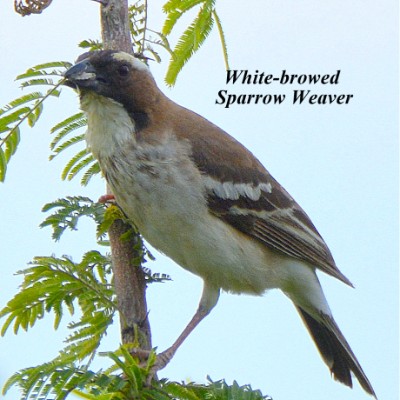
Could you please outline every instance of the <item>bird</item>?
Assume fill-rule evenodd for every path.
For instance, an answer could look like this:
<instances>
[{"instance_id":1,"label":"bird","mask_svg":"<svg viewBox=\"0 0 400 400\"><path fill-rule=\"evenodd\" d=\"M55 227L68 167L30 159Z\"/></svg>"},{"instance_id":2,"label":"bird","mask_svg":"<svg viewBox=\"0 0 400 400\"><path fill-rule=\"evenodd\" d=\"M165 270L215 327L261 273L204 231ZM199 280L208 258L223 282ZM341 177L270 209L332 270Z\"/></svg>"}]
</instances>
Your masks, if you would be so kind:
<instances>
[{"instance_id":1,"label":"bird","mask_svg":"<svg viewBox=\"0 0 400 400\"><path fill-rule=\"evenodd\" d=\"M159 89L147 64L141 59L131 54L116 50L99 50L82 54L75 64L64 73L67 84L78 90L81 108L87 116L86 144L97 161L118 205L148 243L184 268L203 279L203 290L198 308L192 319L172 346L157 356L158 370L167 365L186 338L216 305L221 291L237 294L261 295L271 289L280 289L293 303L316 345L333 378L351 388L353 374L363 389L376 398L374 390L351 348L335 321L317 276L317 271L321 271L352 287L351 282L338 268L325 242L306 213L248 149L216 125L194 112L175 103Z\"/></svg>"}]
</instances>

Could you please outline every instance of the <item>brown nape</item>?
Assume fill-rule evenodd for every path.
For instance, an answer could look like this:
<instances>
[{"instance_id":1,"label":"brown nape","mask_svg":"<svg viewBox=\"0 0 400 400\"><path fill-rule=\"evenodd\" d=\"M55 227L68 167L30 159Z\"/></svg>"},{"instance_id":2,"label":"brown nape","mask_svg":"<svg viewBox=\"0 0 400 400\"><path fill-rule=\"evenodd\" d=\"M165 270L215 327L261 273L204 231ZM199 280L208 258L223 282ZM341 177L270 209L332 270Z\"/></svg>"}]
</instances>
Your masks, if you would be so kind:
<instances>
[{"instance_id":1,"label":"brown nape","mask_svg":"<svg viewBox=\"0 0 400 400\"><path fill-rule=\"evenodd\" d=\"M364 390L376 398L376 395L371 384L366 376L345 338L332 318L326 315L321 315L323 323L316 320L309 314L299 307L296 307L315 343L323 359L330 369L334 379L337 380L347 386L352 387L352 372L355 376Z\"/></svg>"}]
</instances>

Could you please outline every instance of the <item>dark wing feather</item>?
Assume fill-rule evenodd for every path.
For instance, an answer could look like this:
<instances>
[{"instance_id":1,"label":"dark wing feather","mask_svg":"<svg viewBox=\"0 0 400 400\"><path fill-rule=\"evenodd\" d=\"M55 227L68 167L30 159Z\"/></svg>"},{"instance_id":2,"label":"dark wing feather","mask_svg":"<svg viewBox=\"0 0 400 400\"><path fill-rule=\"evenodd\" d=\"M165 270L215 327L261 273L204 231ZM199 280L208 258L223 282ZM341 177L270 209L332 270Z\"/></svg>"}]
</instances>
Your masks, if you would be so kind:
<instances>
[{"instance_id":1,"label":"dark wing feather","mask_svg":"<svg viewBox=\"0 0 400 400\"><path fill-rule=\"evenodd\" d=\"M242 232L258 240L265 245L287 255L310 263L329 274L352 286L351 282L339 271L327 246L308 216L289 194L269 173L255 157L247 149L234 139L216 126L211 130L218 130L218 135L210 136L210 125L207 130L203 130L199 119L198 135L193 135L190 139L192 147L192 159L204 176L209 211ZM251 198L244 193L237 196L222 195L207 183L211 177L214 186L220 182L229 182L233 185L246 184L254 189L263 187L257 199ZM271 190L264 190L267 186Z\"/></svg>"},{"instance_id":2,"label":"dark wing feather","mask_svg":"<svg viewBox=\"0 0 400 400\"><path fill-rule=\"evenodd\" d=\"M261 197L257 200L253 200L245 196L241 196L237 199L222 199L213 190L208 190L208 204L210 212L214 215L222 219L242 232L258 240L267 246L292 257L309 262L325 272L352 286L351 282L339 271L327 246L307 215L285 190L266 172L265 177L270 184L272 189L270 193L261 190Z\"/></svg>"}]
</instances>

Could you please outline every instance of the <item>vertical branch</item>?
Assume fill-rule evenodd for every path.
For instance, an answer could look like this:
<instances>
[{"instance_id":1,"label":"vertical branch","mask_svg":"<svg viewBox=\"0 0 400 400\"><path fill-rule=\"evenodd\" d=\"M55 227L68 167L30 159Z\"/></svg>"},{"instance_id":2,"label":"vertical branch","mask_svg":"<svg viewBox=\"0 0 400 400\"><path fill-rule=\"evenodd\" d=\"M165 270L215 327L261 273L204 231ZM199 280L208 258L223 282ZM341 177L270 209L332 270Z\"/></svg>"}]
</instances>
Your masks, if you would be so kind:
<instances>
[{"instance_id":1,"label":"vertical branch","mask_svg":"<svg viewBox=\"0 0 400 400\"><path fill-rule=\"evenodd\" d=\"M109 229L109 233L112 255L112 263L114 276L115 287L120 313L122 343L132 343L138 340L141 348L147 350L152 349L150 325L147 317L146 288L145 275L140 264L135 264L133 260L141 260L140 256L135 249L141 246L135 246L140 239L137 234L127 240L121 240L121 235L129 230L130 226L118 219ZM128 0L102 0L101 5L101 23L103 44L105 49L121 50L132 53L132 45L129 26L128 9ZM110 193L109 187L106 192ZM139 337L135 337L137 332Z\"/></svg>"},{"instance_id":2,"label":"vertical branch","mask_svg":"<svg viewBox=\"0 0 400 400\"><path fill-rule=\"evenodd\" d=\"M127 52L132 53L132 44L130 35L128 11L128 4L127 0L108 0L107 3L101 6L101 23L103 44L105 49L121 50Z\"/></svg>"},{"instance_id":3,"label":"vertical branch","mask_svg":"<svg viewBox=\"0 0 400 400\"><path fill-rule=\"evenodd\" d=\"M121 240L121 236L132 228L121 220L116 220L109 229L109 235L112 254L112 263L114 275L114 284L118 302L118 307L120 311L120 317L122 344L131 343L138 341L141 349L151 350L151 332L147 312L145 276L140 264L140 256L135 249L142 246L135 246L141 238L137 235L129 235L129 239ZM137 333L139 337L135 337Z\"/></svg>"}]
</instances>

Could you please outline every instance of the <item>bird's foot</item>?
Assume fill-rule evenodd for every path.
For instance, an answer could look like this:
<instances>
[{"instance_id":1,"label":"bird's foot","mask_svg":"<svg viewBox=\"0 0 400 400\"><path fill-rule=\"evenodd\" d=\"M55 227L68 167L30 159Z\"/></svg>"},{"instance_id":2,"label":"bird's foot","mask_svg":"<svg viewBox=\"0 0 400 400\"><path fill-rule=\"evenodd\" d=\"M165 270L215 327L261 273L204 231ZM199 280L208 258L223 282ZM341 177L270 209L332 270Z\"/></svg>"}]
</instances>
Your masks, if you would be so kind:
<instances>
[{"instance_id":1,"label":"bird's foot","mask_svg":"<svg viewBox=\"0 0 400 400\"><path fill-rule=\"evenodd\" d=\"M151 368L147 377L146 382L147 385L150 386L153 379L158 371L166 367L169 362L170 362L174 355L176 350L171 347L166 350L159 354L158 354L155 362Z\"/></svg>"},{"instance_id":2,"label":"bird's foot","mask_svg":"<svg viewBox=\"0 0 400 400\"><path fill-rule=\"evenodd\" d=\"M156 356L158 357L157 358L155 363L152 368L154 368L156 372L166 367L173 357L175 353L175 349L171 347Z\"/></svg>"},{"instance_id":3,"label":"bird's foot","mask_svg":"<svg viewBox=\"0 0 400 400\"><path fill-rule=\"evenodd\" d=\"M135 348L130 350L130 354L134 357L138 358L141 364L140 365L140 366L144 366L147 362L149 358L152 351L139 348Z\"/></svg>"},{"instance_id":4,"label":"bird's foot","mask_svg":"<svg viewBox=\"0 0 400 400\"><path fill-rule=\"evenodd\" d=\"M156 356L156 360L150 368L146 380L146 385L150 386L152 381L154 378L157 372L167 366L168 363L170 362L174 355L176 350L171 347ZM147 366L148 360L153 351L146 350L137 348L130 351L133 357L137 357L140 361L140 365L143 367Z\"/></svg>"},{"instance_id":5,"label":"bird's foot","mask_svg":"<svg viewBox=\"0 0 400 400\"><path fill-rule=\"evenodd\" d=\"M115 203L115 196L112 194L107 194L100 196L100 198L98 200L99 203L104 203L102 204L111 203Z\"/></svg>"}]
</instances>

